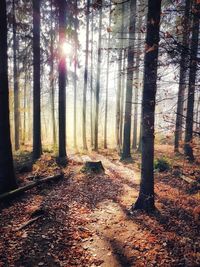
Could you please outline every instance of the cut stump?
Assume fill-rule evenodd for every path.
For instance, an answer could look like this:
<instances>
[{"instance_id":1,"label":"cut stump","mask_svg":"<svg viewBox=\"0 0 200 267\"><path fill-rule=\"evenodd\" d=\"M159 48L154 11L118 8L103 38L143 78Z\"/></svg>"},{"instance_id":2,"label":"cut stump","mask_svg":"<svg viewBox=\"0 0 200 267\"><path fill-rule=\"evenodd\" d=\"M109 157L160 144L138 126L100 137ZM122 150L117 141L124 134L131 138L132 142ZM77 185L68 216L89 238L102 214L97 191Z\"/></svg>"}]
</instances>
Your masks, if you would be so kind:
<instances>
[{"instance_id":1,"label":"cut stump","mask_svg":"<svg viewBox=\"0 0 200 267\"><path fill-rule=\"evenodd\" d=\"M95 161L86 161L82 169L83 172L101 173L104 173L105 171L105 170L101 161L93 162Z\"/></svg>"}]
</instances>

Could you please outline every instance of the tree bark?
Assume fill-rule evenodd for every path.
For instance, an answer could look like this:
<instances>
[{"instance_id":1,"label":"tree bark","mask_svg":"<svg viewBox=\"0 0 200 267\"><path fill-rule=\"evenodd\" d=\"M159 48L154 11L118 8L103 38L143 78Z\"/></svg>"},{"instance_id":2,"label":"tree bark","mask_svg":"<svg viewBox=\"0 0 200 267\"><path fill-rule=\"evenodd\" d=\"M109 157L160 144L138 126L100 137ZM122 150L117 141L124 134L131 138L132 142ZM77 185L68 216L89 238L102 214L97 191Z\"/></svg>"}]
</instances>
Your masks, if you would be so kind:
<instances>
[{"instance_id":1,"label":"tree bark","mask_svg":"<svg viewBox=\"0 0 200 267\"><path fill-rule=\"evenodd\" d=\"M0 63L1 61L0 68L0 193L17 188L17 185L14 172L12 152L10 136L10 132L9 109L9 103L8 80L8 67L7 44L7 25L6 4L6 0L1 0L0 3Z\"/></svg>"},{"instance_id":2,"label":"tree bark","mask_svg":"<svg viewBox=\"0 0 200 267\"><path fill-rule=\"evenodd\" d=\"M132 97L133 77L134 56L134 48L135 28L135 24L136 18L135 20L136 14L136 0L131 0L130 3L130 11L129 32L129 40L128 55L128 59L127 80L126 90L125 111L124 127L123 140L123 144L122 159L125 159L131 157L130 150L130 145L131 123L132 103Z\"/></svg>"},{"instance_id":3,"label":"tree bark","mask_svg":"<svg viewBox=\"0 0 200 267\"><path fill-rule=\"evenodd\" d=\"M67 27L66 13L67 9L65 0L61 0L60 2L59 0L59 64L58 68L59 76L59 157L62 158L66 157L66 105L66 61L65 56L62 50L62 46L66 40L65 37L66 25Z\"/></svg>"},{"instance_id":4,"label":"tree bark","mask_svg":"<svg viewBox=\"0 0 200 267\"><path fill-rule=\"evenodd\" d=\"M150 211L154 210L155 206L154 201L154 129L155 109L157 73L158 48L159 44L159 32L160 24L161 4L161 0L149 0L148 3L147 31L145 51L144 66L144 84L143 88L142 111L142 161L141 180L139 196L133 208L136 209L141 209L149 212Z\"/></svg>"},{"instance_id":5,"label":"tree bark","mask_svg":"<svg viewBox=\"0 0 200 267\"><path fill-rule=\"evenodd\" d=\"M42 154L41 133L41 105L40 100L41 102L40 93L41 95L40 80L40 7L41 1L39 0L33 0L33 158L34 160L38 159L41 155Z\"/></svg>"},{"instance_id":6,"label":"tree bark","mask_svg":"<svg viewBox=\"0 0 200 267\"><path fill-rule=\"evenodd\" d=\"M189 77L189 82L188 95L187 104L186 125L185 138L184 151L185 155L188 159L190 161L194 161L193 149L192 145L193 133L193 127L194 107L195 85L197 69L197 65L198 45L199 30L200 14L200 4L196 1L194 6L193 13L192 37L191 46L190 62Z\"/></svg>"}]
</instances>

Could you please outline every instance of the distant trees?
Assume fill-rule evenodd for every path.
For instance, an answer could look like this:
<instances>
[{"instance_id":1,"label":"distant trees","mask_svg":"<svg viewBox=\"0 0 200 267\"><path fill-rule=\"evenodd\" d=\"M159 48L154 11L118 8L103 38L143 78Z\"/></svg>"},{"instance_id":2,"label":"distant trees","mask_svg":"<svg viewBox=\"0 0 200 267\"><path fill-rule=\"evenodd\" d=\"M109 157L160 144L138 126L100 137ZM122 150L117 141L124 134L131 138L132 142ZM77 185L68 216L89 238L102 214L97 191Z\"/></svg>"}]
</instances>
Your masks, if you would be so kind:
<instances>
[{"instance_id":1,"label":"distant trees","mask_svg":"<svg viewBox=\"0 0 200 267\"><path fill-rule=\"evenodd\" d=\"M9 110L9 104L8 81L8 67L7 44L7 26L6 5L6 1L2 0L0 3L0 63L1 61L0 68L0 193L14 189L18 186L17 185L14 172L13 161L11 145L10 134Z\"/></svg>"},{"instance_id":2,"label":"distant trees","mask_svg":"<svg viewBox=\"0 0 200 267\"><path fill-rule=\"evenodd\" d=\"M41 109L40 96L41 92L40 83L40 10L41 0L33 0L33 53L33 159L35 160L39 158L42 152L41 135Z\"/></svg>"},{"instance_id":3,"label":"distant trees","mask_svg":"<svg viewBox=\"0 0 200 267\"><path fill-rule=\"evenodd\" d=\"M148 3L147 28L146 43L145 47L144 70L144 83L143 88L142 111L142 157L141 176L141 180L139 196L136 202L133 206L134 209L141 209L147 211L151 211L155 208L154 199L154 131L155 109L157 73L158 50L159 44L159 30L160 24L161 4L161 0L149 0Z\"/></svg>"}]
</instances>

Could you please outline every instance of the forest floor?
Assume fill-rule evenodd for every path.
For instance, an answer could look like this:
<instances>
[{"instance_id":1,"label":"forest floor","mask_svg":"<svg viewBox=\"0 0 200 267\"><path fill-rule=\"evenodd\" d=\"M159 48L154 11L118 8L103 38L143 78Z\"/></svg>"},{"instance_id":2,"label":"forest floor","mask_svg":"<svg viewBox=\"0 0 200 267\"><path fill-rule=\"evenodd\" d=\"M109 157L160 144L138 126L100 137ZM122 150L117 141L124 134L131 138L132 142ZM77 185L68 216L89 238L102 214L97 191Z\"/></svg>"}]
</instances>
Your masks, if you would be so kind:
<instances>
[{"instance_id":1,"label":"forest floor","mask_svg":"<svg viewBox=\"0 0 200 267\"><path fill-rule=\"evenodd\" d=\"M82 267L87 266L117 267L122 266L126 267L133 266L189 266L193 267L200 266L199 205L199 183L189 183L182 179L177 171L177 165L182 173L194 180L199 178L199 164L188 164L182 157L174 158L172 150L165 146L159 146L156 150L156 156L159 157L164 154L170 158L172 167L169 171L155 174L155 190L157 211L152 214L148 214L138 211L129 214L129 209L136 199L138 194L140 177L139 172L140 164L139 155L133 155L133 162L120 162L116 152L111 151L95 153L91 151L88 155L81 153L69 153L69 162L66 168L62 169L64 173L64 179L49 184L41 185L30 190L18 197L0 204L0 266L4 267L21 266L45 266L50 267L63 266L67 267L74 266ZM18 177L21 184L27 183L31 176L41 176L45 177L57 173L61 168L56 163L55 158L49 154L45 154L33 167L31 172L19 173ZM101 160L105 169L105 173L94 174L81 171L86 160ZM37 219L31 224L24 226L33 217Z\"/></svg>"}]
</instances>

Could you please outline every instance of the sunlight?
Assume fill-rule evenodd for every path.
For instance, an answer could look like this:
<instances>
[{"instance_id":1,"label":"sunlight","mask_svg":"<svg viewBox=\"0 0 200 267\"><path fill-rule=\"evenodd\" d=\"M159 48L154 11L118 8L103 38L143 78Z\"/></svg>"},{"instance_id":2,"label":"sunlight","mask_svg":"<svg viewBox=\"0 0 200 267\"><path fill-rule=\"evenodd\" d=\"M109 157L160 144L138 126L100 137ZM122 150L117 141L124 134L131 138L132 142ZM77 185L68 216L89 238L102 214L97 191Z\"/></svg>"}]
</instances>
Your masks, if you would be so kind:
<instances>
[{"instance_id":1,"label":"sunlight","mask_svg":"<svg viewBox=\"0 0 200 267\"><path fill-rule=\"evenodd\" d=\"M72 55L73 51L73 48L71 44L66 42L64 43L63 43L61 47L61 51L63 55L68 56Z\"/></svg>"}]
</instances>

